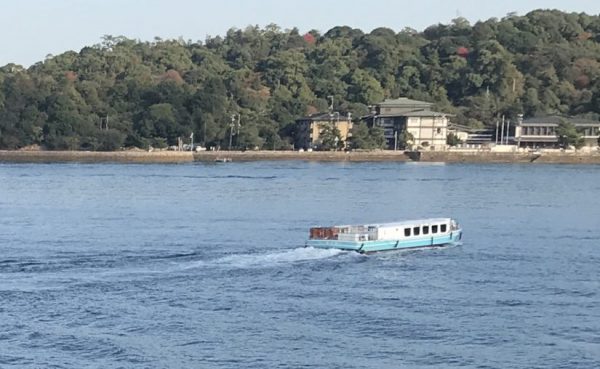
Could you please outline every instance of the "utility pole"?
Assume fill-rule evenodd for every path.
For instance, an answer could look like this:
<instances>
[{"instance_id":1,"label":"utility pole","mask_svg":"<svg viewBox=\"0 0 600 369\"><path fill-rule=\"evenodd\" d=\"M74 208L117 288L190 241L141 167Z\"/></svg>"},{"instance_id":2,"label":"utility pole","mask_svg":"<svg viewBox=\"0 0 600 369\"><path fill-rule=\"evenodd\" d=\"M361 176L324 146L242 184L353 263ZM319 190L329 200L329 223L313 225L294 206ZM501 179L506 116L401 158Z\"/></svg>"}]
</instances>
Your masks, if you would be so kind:
<instances>
[{"instance_id":1,"label":"utility pole","mask_svg":"<svg viewBox=\"0 0 600 369\"><path fill-rule=\"evenodd\" d=\"M495 142L496 146L498 144L499 132L499 119L500 118L496 117L496 129Z\"/></svg>"},{"instance_id":2,"label":"utility pole","mask_svg":"<svg viewBox=\"0 0 600 369\"><path fill-rule=\"evenodd\" d=\"M398 132L399 131L395 130L394 137L394 151L397 151L398 145L397 146L398 136Z\"/></svg>"},{"instance_id":3,"label":"utility pole","mask_svg":"<svg viewBox=\"0 0 600 369\"><path fill-rule=\"evenodd\" d=\"M190 136L191 142L191 146L190 150L193 151L194 151L193 140L194 133L192 132Z\"/></svg>"},{"instance_id":4,"label":"utility pole","mask_svg":"<svg viewBox=\"0 0 600 369\"><path fill-rule=\"evenodd\" d=\"M431 147L435 147L435 136L436 132L435 127L436 129L436 116L433 117L432 126L432 130L431 141L430 145Z\"/></svg>"},{"instance_id":5,"label":"utility pole","mask_svg":"<svg viewBox=\"0 0 600 369\"><path fill-rule=\"evenodd\" d=\"M510 119L507 120L506 138L506 144L508 144L508 140L510 132Z\"/></svg>"},{"instance_id":6,"label":"utility pole","mask_svg":"<svg viewBox=\"0 0 600 369\"><path fill-rule=\"evenodd\" d=\"M503 145L504 129L505 121L505 117L503 114L502 119L501 133L500 140L500 145Z\"/></svg>"},{"instance_id":7,"label":"utility pole","mask_svg":"<svg viewBox=\"0 0 600 369\"><path fill-rule=\"evenodd\" d=\"M232 144L233 132L235 119L235 115L233 113L231 117L230 129L229 146L229 151L231 151Z\"/></svg>"}]
</instances>

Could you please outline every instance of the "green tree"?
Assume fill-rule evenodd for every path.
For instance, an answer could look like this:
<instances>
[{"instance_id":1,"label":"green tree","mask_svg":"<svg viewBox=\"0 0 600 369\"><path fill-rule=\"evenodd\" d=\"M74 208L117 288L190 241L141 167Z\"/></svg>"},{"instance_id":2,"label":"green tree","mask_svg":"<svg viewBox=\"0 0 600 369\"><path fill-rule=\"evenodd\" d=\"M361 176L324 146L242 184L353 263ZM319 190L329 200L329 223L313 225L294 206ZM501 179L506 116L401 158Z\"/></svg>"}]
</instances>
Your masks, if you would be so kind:
<instances>
[{"instance_id":1,"label":"green tree","mask_svg":"<svg viewBox=\"0 0 600 369\"><path fill-rule=\"evenodd\" d=\"M124 37L107 35L96 45L47 57L27 68L11 63L0 68L0 149L16 149L37 143L49 149L102 150L123 146L157 147L176 143L177 137L194 133L204 145L222 147L228 145L228 128L232 114L243 114L248 131L238 141L271 149L289 147L298 117L328 109L332 95L336 111L349 111L356 117L369 114L367 106L401 96L434 102L437 109L454 115L457 124L491 129L497 116L523 114L527 117L554 114L595 117L600 113L600 16L547 10L535 10L523 16L512 14L471 24L462 18L429 27L422 32L406 29L398 32L385 28L376 28L368 33L345 26L335 27L323 34L313 30L303 38L296 28L284 30L276 25L229 30L225 36L208 37L203 43L177 39L142 42ZM376 127L369 129L368 136L359 125L354 147L384 147L385 140Z\"/></svg>"},{"instance_id":2,"label":"green tree","mask_svg":"<svg viewBox=\"0 0 600 369\"><path fill-rule=\"evenodd\" d=\"M344 143L342 139L340 131L332 124L324 124L321 128L319 136L319 142L318 146L320 150L328 151L329 150L336 150L344 148Z\"/></svg>"},{"instance_id":3,"label":"green tree","mask_svg":"<svg viewBox=\"0 0 600 369\"><path fill-rule=\"evenodd\" d=\"M563 120L561 121L556 129L556 134L558 138L559 145L564 148L569 148L567 147L573 146L577 149L581 148L584 144L584 139L582 135L578 132L574 124Z\"/></svg>"},{"instance_id":4,"label":"green tree","mask_svg":"<svg viewBox=\"0 0 600 369\"><path fill-rule=\"evenodd\" d=\"M398 136L398 148L401 149L407 149L410 145L410 144L414 142L414 137L409 131L405 130L403 130Z\"/></svg>"},{"instance_id":5,"label":"green tree","mask_svg":"<svg viewBox=\"0 0 600 369\"><path fill-rule=\"evenodd\" d=\"M369 129L369 134L371 138L373 141L373 148L378 149L382 149L386 147L386 142L384 129L378 126L374 126Z\"/></svg>"},{"instance_id":6,"label":"green tree","mask_svg":"<svg viewBox=\"0 0 600 369\"><path fill-rule=\"evenodd\" d=\"M463 143L461 139L455 134L451 132L447 136L447 142L446 140L447 145L451 146L455 146L459 145Z\"/></svg>"},{"instance_id":7,"label":"green tree","mask_svg":"<svg viewBox=\"0 0 600 369\"><path fill-rule=\"evenodd\" d=\"M370 136L368 126L364 123L354 123L352 130L352 135L350 147L353 149L373 149L373 141Z\"/></svg>"}]
</instances>

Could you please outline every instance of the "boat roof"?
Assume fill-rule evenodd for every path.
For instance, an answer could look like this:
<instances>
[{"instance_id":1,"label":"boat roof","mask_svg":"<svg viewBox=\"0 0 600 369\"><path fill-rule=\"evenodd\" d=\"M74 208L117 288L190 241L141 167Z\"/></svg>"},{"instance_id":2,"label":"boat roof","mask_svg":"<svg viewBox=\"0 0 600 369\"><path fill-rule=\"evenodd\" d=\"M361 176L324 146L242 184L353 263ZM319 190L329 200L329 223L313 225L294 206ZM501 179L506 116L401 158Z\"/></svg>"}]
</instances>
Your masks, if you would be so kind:
<instances>
[{"instance_id":1,"label":"boat roof","mask_svg":"<svg viewBox=\"0 0 600 369\"><path fill-rule=\"evenodd\" d=\"M372 226L380 228L385 227L402 227L418 225L424 224L439 223L445 223L449 222L452 218L428 218L424 219L408 220L396 222L378 223L365 224L362 226L368 227ZM356 226L358 225L339 225L338 227L349 227Z\"/></svg>"}]
</instances>

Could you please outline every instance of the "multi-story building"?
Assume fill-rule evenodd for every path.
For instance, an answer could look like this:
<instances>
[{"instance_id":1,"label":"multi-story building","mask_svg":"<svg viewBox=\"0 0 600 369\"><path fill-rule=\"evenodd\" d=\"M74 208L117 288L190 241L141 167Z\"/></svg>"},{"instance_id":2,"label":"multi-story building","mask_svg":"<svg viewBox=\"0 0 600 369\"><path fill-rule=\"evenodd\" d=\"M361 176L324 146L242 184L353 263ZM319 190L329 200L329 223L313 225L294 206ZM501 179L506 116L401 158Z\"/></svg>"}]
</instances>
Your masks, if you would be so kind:
<instances>
[{"instance_id":1,"label":"multi-story building","mask_svg":"<svg viewBox=\"0 0 600 369\"><path fill-rule=\"evenodd\" d=\"M352 136L351 131L353 126L351 116L349 113L345 116L341 115L336 111L331 113L319 113L297 119L296 122L295 147L305 149L318 149L321 144L321 134L325 126L334 127L339 131L339 138L343 143L343 148L347 147L349 138Z\"/></svg>"},{"instance_id":2,"label":"multi-story building","mask_svg":"<svg viewBox=\"0 0 600 369\"><path fill-rule=\"evenodd\" d=\"M558 125L562 122L571 122L582 135L586 146L598 146L598 139L600 135L600 121L595 121L586 119L555 116L548 116L546 117L540 117L530 118L522 121L518 121L514 129L514 142L521 147L541 148L546 147L558 147L558 138L556 132Z\"/></svg>"},{"instance_id":3,"label":"multi-story building","mask_svg":"<svg viewBox=\"0 0 600 369\"><path fill-rule=\"evenodd\" d=\"M377 126L384 128L384 135L386 139L388 149L405 149L398 144L404 132L409 132L413 139L406 145L415 148L441 150L445 149L448 131L448 114L430 110L434 104L431 103L403 98L396 99L388 99L372 107L371 114L362 118L370 127Z\"/></svg>"}]
</instances>

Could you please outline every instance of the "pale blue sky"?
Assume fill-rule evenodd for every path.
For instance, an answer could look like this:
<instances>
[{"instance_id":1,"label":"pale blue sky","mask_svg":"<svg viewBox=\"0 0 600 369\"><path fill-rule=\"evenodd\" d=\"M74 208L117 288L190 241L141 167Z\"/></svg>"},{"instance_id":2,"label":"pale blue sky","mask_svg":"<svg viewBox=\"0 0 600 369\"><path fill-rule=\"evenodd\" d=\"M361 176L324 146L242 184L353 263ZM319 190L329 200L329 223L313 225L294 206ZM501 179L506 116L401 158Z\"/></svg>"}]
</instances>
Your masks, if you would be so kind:
<instances>
[{"instance_id":1,"label":"pale blue sky","mask_svg":"<svg viewBox=\"0 0 600 369\"><path fill-rule=\"evenodd\" d=\"M447 23L458 15L466 18L472 22L493 17L501 18L509 12L515 11L521 15L538 8L550 8L594 14L600 13L600 0L503 0L499 1L469 0L421 0L415 1L371 0L367 1L345 0L326 1L320 0L287 1L283 0L222 0L218 1L192 0L22 0L16 1L4 0L0 9L0 66L12 62L26 66L44 59L47 54L59 54L68 50L80 50L83 46L99 43L103 34L120 35L136 39L151 40L155 37L204 40L207 35L223 35L230 27L243 28L248 25L266 25L273 22L284 28L298 27L303 33L313 28L324 31L338 25L347 25L367 31L382 26L398 31L408 26L419 30L436 23Z\"/></svg>"}]
</instances>

